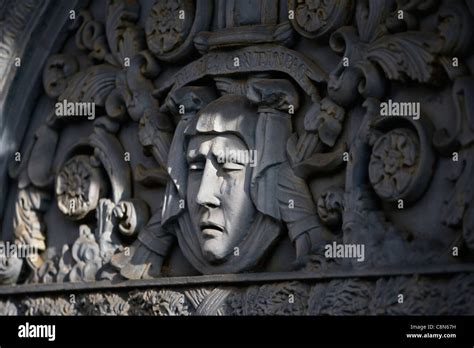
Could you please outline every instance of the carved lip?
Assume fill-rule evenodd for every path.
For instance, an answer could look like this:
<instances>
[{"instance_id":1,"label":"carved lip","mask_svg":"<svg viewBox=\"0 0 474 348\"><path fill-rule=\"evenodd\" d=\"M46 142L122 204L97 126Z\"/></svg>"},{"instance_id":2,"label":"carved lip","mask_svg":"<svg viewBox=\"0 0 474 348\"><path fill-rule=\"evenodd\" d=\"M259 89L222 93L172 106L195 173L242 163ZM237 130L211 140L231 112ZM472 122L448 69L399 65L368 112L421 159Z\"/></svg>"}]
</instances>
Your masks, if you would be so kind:
<instances>
[{"instance_id":1,"label":"carved lip","mask_svg":"<svg viewBox=\"0 0 474 348\"><path fill-rule=\"evenodd\" d=\"M209 221L205 221L200 223L200 228L203 235L208 238L214 238L219 236L224 233L224 227L216 223Z\"/></svg>"}]
</instances>

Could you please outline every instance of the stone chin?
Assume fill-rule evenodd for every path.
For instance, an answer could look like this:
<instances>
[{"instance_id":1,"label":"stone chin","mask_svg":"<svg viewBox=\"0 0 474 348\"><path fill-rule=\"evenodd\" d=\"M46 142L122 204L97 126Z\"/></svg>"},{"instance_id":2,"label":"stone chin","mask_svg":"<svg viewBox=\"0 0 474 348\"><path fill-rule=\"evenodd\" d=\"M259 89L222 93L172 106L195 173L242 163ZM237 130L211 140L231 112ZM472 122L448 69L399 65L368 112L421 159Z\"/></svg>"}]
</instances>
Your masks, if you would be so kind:
<instances>
[{"instance_id":1,"label":"stone chin","mask_svg":"<svg viewBox=\"0 0 474 348\"><path fill-rule=\"evenodd\" d=\"M218 264L223 262L226 260L229 253L224 250L223 249L218 240L212 239L213 240L208 240L203 243L202 248L202 252L205 259L209 262L214 264Z\"/></svg>"},{"instance_id":2,"label":"stone chin","mask_svg":"<svg viewBox=\"0 0 474 348\"><path fill-rule=\"evenodd\" d=\"M249 227L244 228L245 234L237 240L231 241L224 237L205 240L202 236L202 230L195 225L190 218L189 212L186 212L178 218L178 224L175 228L175 232L181 249L185 257L196 270L203 274L215 274L236 273L248 271L252 270L262 257L274 244L282 232L282 226L280 222L266 215L257 213L254 220ZM239 247L239 256L234 256L234 248Z\"/></svg>"},{"instance_id":3,"label":"stone chin","mask_svg":"<svg viewBox=\"0 0 474 348\"><path fill-rule=\"evenodd\" d=\"M226 238L225 231L220 231L209 229L200 230L204 238L201 242L201 248L203 256L208 263L216 264L220 264L226 261L229 257L233 253L235 246L229 246L226 242Z\"/></svg>"}]
</instances>

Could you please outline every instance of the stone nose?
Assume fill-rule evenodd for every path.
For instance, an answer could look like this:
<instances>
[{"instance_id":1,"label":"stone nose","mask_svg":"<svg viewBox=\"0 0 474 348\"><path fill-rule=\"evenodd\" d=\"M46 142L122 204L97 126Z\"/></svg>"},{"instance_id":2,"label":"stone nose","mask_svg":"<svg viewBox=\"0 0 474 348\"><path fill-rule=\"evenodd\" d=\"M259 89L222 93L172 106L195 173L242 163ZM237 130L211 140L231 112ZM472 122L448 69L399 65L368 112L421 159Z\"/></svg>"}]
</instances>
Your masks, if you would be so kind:
<instances>
[{"instance_id":1,"label":"stone nose","mask_svg":"<svg viewBox=\"0 0 474 348\"><path fill-rule=\"evenodd\" d=\"M207 158L198 192L196 199L196 203L209 209L219 207L221 202L219 196L220 184L220 178L218 175L217 165Z\"/></svg>"}]
</instances>

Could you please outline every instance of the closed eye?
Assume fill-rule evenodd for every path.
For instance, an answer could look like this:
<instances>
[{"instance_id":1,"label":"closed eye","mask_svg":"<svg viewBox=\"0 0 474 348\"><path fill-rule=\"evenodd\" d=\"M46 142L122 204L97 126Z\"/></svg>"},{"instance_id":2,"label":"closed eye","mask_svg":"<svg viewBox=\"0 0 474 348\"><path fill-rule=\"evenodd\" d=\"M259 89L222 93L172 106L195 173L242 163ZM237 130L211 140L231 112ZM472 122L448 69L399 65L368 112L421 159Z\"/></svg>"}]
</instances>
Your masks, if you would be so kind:
<instances>
[{"instance_id":1,"label":"closed eye","mask_svg":"<svg viewBox=\"0 0 474 348\"><path fill-rule=\"evenodd\" d=\"M194 162L189 164L189 170L195 172L200 172L204 170L204 163L200 162Z\"/></svg>"},{"instance_id":2,"label":"closed eye","mask_svg":"<svg viewBox=\"0 0 474 348\"><path fill-rule=\"evenodd\" d=\"M227 162L222 165L223 172L234 172L243 170L246 167L242 164L230 162Z\"/></svg>"}]
</instances>

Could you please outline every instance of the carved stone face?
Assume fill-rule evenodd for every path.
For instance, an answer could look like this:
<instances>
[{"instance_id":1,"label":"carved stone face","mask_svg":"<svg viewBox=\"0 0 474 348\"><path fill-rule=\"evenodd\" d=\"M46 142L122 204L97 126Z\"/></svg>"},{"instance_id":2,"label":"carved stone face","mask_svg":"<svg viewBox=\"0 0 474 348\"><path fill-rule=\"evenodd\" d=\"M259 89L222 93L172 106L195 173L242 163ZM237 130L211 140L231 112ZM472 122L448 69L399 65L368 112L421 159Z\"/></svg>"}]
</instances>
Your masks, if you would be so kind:
<instances>
[{"instance_id":1,"label":"carved stone face","mask_svg":"<svg viewBox=\"0 0 474 348\"><path fill-rule=\"evenodd\" d=\"M225 156L226 153L245 151L249 150L245 144L238 136L228 133L216 135L194 135L190 140L186 154L189 170L187 190L187 205L193 225L199 234L198 238L203 255L209 262L218 263L224 261L234 250L245 237L250 228L256 214L256 210L250 196L250 186L252 170L250 163L234 157Z\"/></svg>"}]
</instances>

